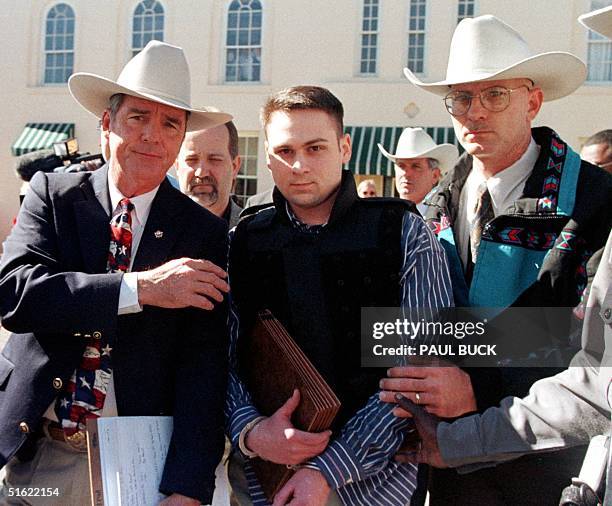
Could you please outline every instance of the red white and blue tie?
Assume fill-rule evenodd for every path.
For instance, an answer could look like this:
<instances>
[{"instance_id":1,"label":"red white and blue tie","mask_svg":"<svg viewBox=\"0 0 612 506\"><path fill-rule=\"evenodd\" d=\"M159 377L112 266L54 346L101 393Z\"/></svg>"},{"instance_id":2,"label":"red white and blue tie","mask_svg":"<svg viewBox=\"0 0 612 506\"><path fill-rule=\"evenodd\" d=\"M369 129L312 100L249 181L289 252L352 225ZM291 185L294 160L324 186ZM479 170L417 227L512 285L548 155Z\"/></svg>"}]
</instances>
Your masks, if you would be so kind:
<instances>
[{"instance_id":1,"label":"red white and blue tie","mask_svg":"<svg viewBox=\"0 0 612 506\"><path fill-rule=\"evenodd\" d=\"M103 407L112 371L111 356L112 349L105 338L98 333L91 335L85 335L86 343L81 362L73 374L63 394L59 396L56 406L56 413L67 437L71 437L76 433L85 431L87 418L98 417ZM133 204L125 197L119 203L119 213L114 216L110 224L110 243L107 264L107 272L127 271L130 264L132 243L131 212L134 208Z\"/></svg>"}]
</instances>

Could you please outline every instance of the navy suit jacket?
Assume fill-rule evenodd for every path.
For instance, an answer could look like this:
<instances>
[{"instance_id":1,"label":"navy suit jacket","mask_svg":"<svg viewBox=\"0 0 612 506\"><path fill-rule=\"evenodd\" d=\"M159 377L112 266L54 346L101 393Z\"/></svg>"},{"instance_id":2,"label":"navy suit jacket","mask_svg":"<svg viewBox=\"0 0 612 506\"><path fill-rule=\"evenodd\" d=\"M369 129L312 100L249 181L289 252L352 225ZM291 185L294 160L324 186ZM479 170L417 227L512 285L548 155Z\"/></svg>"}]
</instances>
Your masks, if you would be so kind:
<instances>
[{"instance_id":1,"label":"navy suit jacket","mask_svg":"<svg viewBox=\"0 0 612 506\"><path fill-rule=\"evenodd\" d=\"M0 268L0 313L3 325L13 333L0 357L0 468L16 453L26 458L39 430L43 413L67 382L80 360L84 347L83 335L98 332L105 335L111 347L117 407L120 416L153 415L174 415L174 428L160 489L167 493L177 492L210 503L214 487L214 471L223 451L223 408L227 376L227 306L225 301L210 312L193 308L169 309L146 306L141 313L117 316L122 273L105 273L109 242L110 203L107 180L108 168L104 167L95 172L68 174L37 174L32 180L13 230L5 242ZM227 227L224 222L175 189L164 179L154 199L133 266L135 272L156 267L174 258L206 258L225 269L227 254Z\"/></svg>"}]
</instances>

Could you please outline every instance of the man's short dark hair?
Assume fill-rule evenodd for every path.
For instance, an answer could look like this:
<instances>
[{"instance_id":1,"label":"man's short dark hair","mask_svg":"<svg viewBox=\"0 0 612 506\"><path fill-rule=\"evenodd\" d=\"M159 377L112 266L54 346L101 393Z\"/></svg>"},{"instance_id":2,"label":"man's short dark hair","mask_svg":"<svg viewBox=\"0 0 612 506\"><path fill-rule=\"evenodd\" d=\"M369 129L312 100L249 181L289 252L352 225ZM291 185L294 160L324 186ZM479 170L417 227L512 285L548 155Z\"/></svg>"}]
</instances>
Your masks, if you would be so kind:
<instances>
[{"instance_id":1,"label":"man's short dark hair","mask_svg":"<svg viewBox=\"0 0 612 506\"><path fill-rule=\"evenodd\" d=\"M260 119L265 132L271 116L276 111L288 112L296 110L320 110L330 115L337 125L338 137L340 138L343 134L343 115L344 113L342 103L327 89L316 86L295 86L280 91L270 97L261 109Z\"/></svg>"},{"instance_id":2,"label":"man's short dark hair","mask_svg":"<svg viewBox=\"0 0 612 506\"><path fill-rule=\"evenodd\" d=\"M588 146L600 144L606 144L612 148L612 129L607 129L601 131L594 134L585 141L584 146Z\"/></svg>"},{"instance_id":3,"label":"man's short dark hair","mask_svg":"<svg viewBox=\"0 0 612 506\"><path fill-rule=\"evenodd\" d=\"M124 100L126 95L122 93L118 93L111 96L109 100L109 108L108 106L110 118L113 119L117 113L122 104Z\"/></svg>"},{"instance_id":4,"label":"man's short dark hair","mask_svg":"<svg viewBox=\"0 0 612 506\"><path fill-rule=\"evenodd\" d=\"M236 158L239 154L239 138L237 129L233 121L228 121L225 125L228 131L229 138L228 147L229 152L232 160Z\"/></svg>"},{"instance_id":5,"label":"man's short dark hair","mask_svg":"<svg viewBox=\"0 0 612 506\"><path fill-rule=\"evenodd\" d=\"M427 158L428 165L431 170L436 170L434 169L439 168L439 162L437 159L431 158Z\"/></svg>"}]
</instances>

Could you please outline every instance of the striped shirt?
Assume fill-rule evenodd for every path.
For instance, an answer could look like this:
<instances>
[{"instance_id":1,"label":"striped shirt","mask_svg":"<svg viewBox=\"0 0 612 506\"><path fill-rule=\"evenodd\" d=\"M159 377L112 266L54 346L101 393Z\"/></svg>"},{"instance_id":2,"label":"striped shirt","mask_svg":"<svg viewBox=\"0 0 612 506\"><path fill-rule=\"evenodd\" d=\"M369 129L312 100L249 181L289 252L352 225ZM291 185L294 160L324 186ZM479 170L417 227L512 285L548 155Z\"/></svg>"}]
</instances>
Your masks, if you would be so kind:
<instances>
[{"instance_id":1,"label":"striped shirt","mask_svg":"<svg viewBox=\"0 0 612 506\"><path fill-rule=\"evenodd\" d=\"M416 466L411 464L401 464L394 461L393 456L403 441L409 423L407 419L395 417L392 413L394 405L379 401L378 392L373 392L367 403L350 419L322 453L303 465L320 471L345 505L372 505L399 506L408 504L416 486ZM403 219L401 243L404 258L400 282L402 308L437 308L453 306L452 288L449 271L444 251L432 233L421 218L412 213L406 212ZM237 367L236 348L240 323L233 305L230 310L230 372L226 408L227 430L233 445L237 448L240 433L246 424L260 415L252 403L250 395L236 373ZM246 458L245 471L254 505L267 505L268 503Z\"/></svg>"}]
</instances>

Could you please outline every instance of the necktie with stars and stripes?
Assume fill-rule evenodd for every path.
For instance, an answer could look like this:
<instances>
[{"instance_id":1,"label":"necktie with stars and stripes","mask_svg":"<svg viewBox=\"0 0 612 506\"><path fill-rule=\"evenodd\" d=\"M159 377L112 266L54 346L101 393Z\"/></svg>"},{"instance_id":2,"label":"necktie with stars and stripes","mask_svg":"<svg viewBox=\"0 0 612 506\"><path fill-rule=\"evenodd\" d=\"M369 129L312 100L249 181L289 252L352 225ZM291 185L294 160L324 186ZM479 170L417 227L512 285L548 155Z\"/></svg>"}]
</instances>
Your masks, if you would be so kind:
<instances>
[{"instance_id":1,"label":"necktie with stars and stripes","mask_svg":"<svg viewBox=\"0 0 612 506\"><path fill-rule=\"evenodd\" d=\"M98 417L103 407L112 371L111 356L112 349L104 337L97 331L91 335L84 335L86 342L81 362L73 374L64 392L58 398L55 410L67 439L80 432L85 433L87 418ZM107 260L107 272L127 271L130 264L132 241L132 223L131 212L134 208L133 204L125 197L119 203L120 212L113 217L110 223L110 242Z\"/></svg>"}]
</instances>

